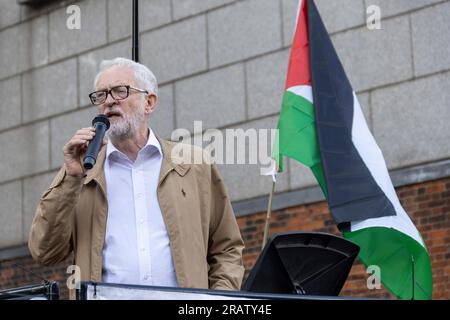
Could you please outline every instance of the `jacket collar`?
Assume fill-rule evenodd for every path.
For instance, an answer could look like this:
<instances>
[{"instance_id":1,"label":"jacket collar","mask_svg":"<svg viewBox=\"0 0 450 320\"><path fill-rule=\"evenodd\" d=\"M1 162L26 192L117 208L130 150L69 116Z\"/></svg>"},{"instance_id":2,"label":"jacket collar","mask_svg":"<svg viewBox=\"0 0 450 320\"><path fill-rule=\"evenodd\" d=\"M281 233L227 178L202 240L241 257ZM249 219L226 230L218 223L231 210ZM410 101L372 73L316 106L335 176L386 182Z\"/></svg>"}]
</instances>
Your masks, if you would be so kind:
<instances>
[{"instance_id":1,"label":"jacket collar","mask_svg":"<svg viewBox=\"0 0 450 320\"><path fill-rule=\"evenodd\" d=\"M174 170L181 176L183 176L189 171L190 167L190 163L184 163L177 158L172 158L172 153L173 147L177 144L174 142L168 141L161 138L157 135L155 135L161 145L162 149L163 157L160 172L158 185L162 183L168 173ZM106 191L106 183L104 171L104 165L106 157L106 145L101 148L98 155L96 164L91 170L87 171L84 182L85 185L89 184L93 179L102 187L103 191Z\"/></svg>"},{"instance_id":2,"label":"jacket collar","mask_svg":"<svg viewBox=\"0 0 450 320\"><path fill-rule=\"evenodd\" d=\"M184 176L188 172L190 168L190 164L184 162L177 158L172 155L173 148L176 144L176 142L173 142L162 139L158 136L156 136L160 143L162 147L163 155L163 159L160 172L159 181L158 185L162 183L165 178L170 171L175 170L180 176Z\"/></svg>"}]
</instances>

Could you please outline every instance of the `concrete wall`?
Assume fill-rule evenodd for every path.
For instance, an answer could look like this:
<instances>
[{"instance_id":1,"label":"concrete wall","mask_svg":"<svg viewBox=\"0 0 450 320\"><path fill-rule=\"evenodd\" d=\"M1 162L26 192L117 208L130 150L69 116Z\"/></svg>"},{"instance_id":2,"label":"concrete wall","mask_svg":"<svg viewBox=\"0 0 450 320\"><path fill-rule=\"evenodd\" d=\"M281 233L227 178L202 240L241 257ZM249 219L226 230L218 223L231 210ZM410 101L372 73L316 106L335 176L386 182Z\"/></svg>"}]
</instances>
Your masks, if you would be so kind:
<instances>
[{"instance_id":1,"label":"concrete wall","mask_svg":"<svg viewBox=\"0 0 450 320\"><path fill-rule=\"evenodd\" d=\"M96 112L87 99L99 62L106 58L131 55L131 1L109 0L60 1L38 9L25 8L9 0L0 1L0 249L26 243L31 221L39 197L62 162L62 146L79 127L88 125ZM281 101L291 40L293 35L298 0L141 0L141 60L154 71L160 83L160 106L150 126L167 138L175 127L192 130L192 120L202 120L205 128L275 128ZM450 159L450 131L447 124L450 114L450 0L315 0L350 79L359 96L370 127L383 152L390 170L419 166ZM270 191L270 179L258 175L258 166L221 165L220 169L234 202L265 195ZM316 185L309 171L289 160L277 187L278 193ZM366 7L372 4L380 5L382 15L382 30L369 31L366 25ZM81 30L66 29L67 6L74 3L81 7Z\"/></svg>"}]
</instances>

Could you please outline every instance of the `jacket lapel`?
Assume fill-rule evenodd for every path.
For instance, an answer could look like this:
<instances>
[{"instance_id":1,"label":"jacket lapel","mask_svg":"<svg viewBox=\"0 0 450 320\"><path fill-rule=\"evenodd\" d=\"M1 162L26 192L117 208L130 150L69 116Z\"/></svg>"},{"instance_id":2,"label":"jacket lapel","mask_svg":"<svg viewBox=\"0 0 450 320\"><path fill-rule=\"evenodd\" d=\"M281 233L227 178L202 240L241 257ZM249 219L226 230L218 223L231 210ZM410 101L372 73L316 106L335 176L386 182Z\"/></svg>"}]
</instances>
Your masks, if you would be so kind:
<instances>
[{"instance_id":1,"label":"jacket lapel","mask_svg":"<svg viewBox=\"0 0 450 320\"><path fill-rule=\"evenodd\" d=\"M103 250L105 239L108 205L107 201L106 182L104 171L104 165L106 154L106 146L103 146L98 155L96 164L92 169L88 171L84 181L84 185L88 185L91 181L95 181L99 187L102 194L100 196L100 192L93 194L97 201L94 201L92 209L92 215L91 256L90 267L91 265L90 280L93 281L100 282L102 278Z\"/></svg>"},{"instance_id":2,"label":"jacket lapel","mask_svg":"<svg viewBox=\"0 0 450 320\"><path fill-rule=\"evenodd\" d=\"M106 198L106 183L104 171L104 166L106 154L106 145L101 148L97 158L96 164L92 169L87 172L84 182L84 186L85 185L89 184L92 180L95 180L100 186Z\"/></svg>"},{"instance_id":3,"label":"jacket lapel","mask_svg":"<svg viewBox=\"0 0 450 320\"><path fill-rule=\"evenodd\" d=\"M159 181L158 186L162 184L162 183L170 172L174 169L180 176L184 176L188 172L190 168L190 164L178 157L172 154L173 148L176 143L159 138L159 136L156 136L161 145L163 153L163 158L159 177Z\"/></svg>"},{"instance_id":4,"label":"jacket lapel","mask_svg":"<svg viewBox=\"0 0 450 320\"><path fill-rule=\"evenodd\" d=\"M180 176L184 176L190 170L190 165L177 160L174 161L174 155L172 155L173 147L176 143L157 138L162 146L163 154L163 158L160 173L157 191L157 194L160 207L170 241L170 247L174 264L177 279L179 287L186 287L188 283L186 272L183 261L181 249L183 247L182 243L183 239L180 238L180 229L179 222L176 217L174 205L174 201L176 201L175 190L168 184L162 184L167 179L168 179L172 170L176 171Z\"/></svg>"}]
</instances>

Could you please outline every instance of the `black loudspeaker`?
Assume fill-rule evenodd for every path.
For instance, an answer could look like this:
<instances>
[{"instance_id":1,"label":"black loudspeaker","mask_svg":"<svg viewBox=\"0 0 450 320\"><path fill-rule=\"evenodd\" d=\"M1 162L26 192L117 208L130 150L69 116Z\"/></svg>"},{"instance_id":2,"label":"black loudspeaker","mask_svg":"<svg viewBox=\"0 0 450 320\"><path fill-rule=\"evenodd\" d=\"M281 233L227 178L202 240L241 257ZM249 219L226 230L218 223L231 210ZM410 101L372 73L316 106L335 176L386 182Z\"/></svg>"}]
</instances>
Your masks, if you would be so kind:
<instances>
[{"instance_id":1,"label":"black loudspeaker","mask_svg":"<svg viewBox=\"0 0 450 320\"><path fill-rule=\"evenodd\" d=\"M274 235L268 242L250 273L242 288L243 291L266 293L275 293L309 295L328 296L338 296L347 278L354 261L359 251L359 246L347 240L330 234L316 233L293 232Z\"/></svg>"}]
</instances>

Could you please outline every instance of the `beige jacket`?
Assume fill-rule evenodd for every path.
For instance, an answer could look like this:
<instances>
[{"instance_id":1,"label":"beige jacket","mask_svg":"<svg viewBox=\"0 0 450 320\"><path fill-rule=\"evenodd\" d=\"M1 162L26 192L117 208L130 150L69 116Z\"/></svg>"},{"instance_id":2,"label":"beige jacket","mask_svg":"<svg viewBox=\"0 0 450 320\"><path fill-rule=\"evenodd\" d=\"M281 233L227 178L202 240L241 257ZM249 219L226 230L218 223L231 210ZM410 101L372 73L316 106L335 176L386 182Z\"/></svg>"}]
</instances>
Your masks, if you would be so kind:
<instances>
[{"instance_id":1,"label":"beige jacket","mask_svg":"<svg viewBox=\"0 0 450 320\"><path fill-rule=\"evenodd\" d=\"M192 164L185 159L174 161L170 155L175 143L159 139L163 150L163 157L157 192L159 203L167 229L178 283L180 287L239 290L244 272L242 257L243 243L230 201L221 178L215 166L208 164ZM108 208L105 178L103 167L107 147L103 147L99 154L97 164L83 179L66 175L64 166L59 172L45 193L41 197L30 232L29 247L32 256L39 263L49 265L64 261L73 250L76 265L81 268L81 280L100 282L102 278L102 259ZM194 149L198 156L200 149Z\"/></svg>"}]
</instances>

